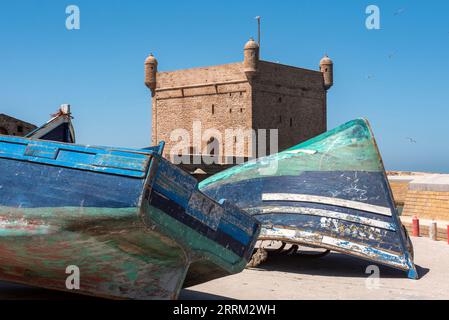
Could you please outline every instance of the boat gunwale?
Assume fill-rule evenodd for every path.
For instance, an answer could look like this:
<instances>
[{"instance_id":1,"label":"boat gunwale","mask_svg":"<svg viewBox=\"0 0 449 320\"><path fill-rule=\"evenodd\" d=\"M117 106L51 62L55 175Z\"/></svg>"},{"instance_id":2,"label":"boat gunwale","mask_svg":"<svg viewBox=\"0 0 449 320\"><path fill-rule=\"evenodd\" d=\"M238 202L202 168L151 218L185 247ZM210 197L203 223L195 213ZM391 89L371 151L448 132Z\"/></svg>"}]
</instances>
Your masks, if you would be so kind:
<instances>
[{"instance_id":1,"label":"boat gunwale","mask_svg":"<svg viewBox=\"0 0 449 320\"><path fill-rule=\"evenodd\" d=\"M142 222L146 227L150 227L146 221L147 214L145 210L146 202L148 202L153 191L153 186L155 182L160 161L163 161L162 154L164 143L161 141L159 152L150 151L152 155L144 184L143 190L137 206L138 213ZM203 234L194 229L164 212L163 214L184 225L200 236L203 237L216 244L235 255L239 256L241 260L249 261L252 251L258 239L262 228L261 223L244 210L237 207L234 208L240 212L240 213L248 217L250 221L253 221L256 227L252 235L252 240L246 244L241 243L249 248L247 250L247 254L240 256L232 250L214 240L210 239ZM173 237L163 234L182 246L188 257L190 256L189 252L194 253L194 260L189 262L201 261L208 258L203 254L198 256L195 251L185 246ZM193 191L199 192L200 194L216 205L224 209L222 201L217 201L204 193L198 187L198 182L195 178L196 184ZM250 239L252 234L247 234ZM208 226L202 222L201 222L203 225ZM160 193L163 197L164 193ZM227 222L233 225L231 222ZM183 170L178 168L176 169Z\"/></svg>"},{"instance_id":2,"label":"boat gunwale","mask_svg":"<svg viewBox=\"0 0 449 320\"><path fill-rule=\"evenodd\" d=\"M158 150L147 150L93 146L43 140L37 140L30 138L15 137L0 135L0 143L15 145L27 150L31 146L35 146L39 148L54 148L57 155L62 151L72 152L76 154L85 154L97 157L108 157L106 156L127 158L136 161L135 168L130 167L124 168L117 166L104 166L75 160L68 162L55 158L49 158L22 154L0 150L0 159L25 162L41 165L45 165L70 169L90 171L97 173L109 174L141 179L145 177L149 166L149 159L161 150L163 142L158 146Z\"/></svg>"},{"instance_id":3,"label":"boat gunwale","mask_svg":"<svg viewBox=\"0 0 449 320\"><path fill-rule=\"evenodd\" d=\"M316 244L312 242L302 241L297 239L293 240L287 237L278 237L260 236L257 241L287 241L290 243L313 247L316 248L320 248L327 249L333 251L350 256L352 256L363 259L363 260L371 262L375 262L389 267L392 267L399 270L408 272L409 270L408 266L401 267L398 265L386 263L376 259L370 258L366 255L361 254L354 251L349 252L344 250L339 247L326 244ZM406 261L405 257L397 255L398 258L402 257Z\"/></svg>"}]
</instances>

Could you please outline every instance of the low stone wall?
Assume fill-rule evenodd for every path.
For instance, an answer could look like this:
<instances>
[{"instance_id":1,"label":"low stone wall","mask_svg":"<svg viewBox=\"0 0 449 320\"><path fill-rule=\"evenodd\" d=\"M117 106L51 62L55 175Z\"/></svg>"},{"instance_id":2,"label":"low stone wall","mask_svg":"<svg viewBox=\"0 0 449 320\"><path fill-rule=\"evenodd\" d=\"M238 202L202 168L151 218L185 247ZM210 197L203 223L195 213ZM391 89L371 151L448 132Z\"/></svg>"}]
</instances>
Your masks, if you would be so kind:
<instances>
[{"instance_id":1,"label":"low stone wall","mask_svg":"<svg viewBox=\"0 0 449 320\"><path fill-rule=\"evenodd\" d=\"M449 175L445 174L424 174L420 173L415 175L409 173L406 175L397 174L393 175L389 175L389 179L396 205L403 206L402 216L415 216L422 218L437 220L445 220L449 221Z\"/></svg>"},{"instance_id":2,"label":"low stone wall","mask_svg":"<svg viewBox=\"0 0 449 320\"><path fill-rule=\"evenodd\" d=\"M409 181L390 181L390 184L393 194L396 205L398 205L403 206L405 203L408 191Z\"/></svg>"},{"instance_id":3,"label":"low stone wall","mask_svg":"<svg viewBox=\"0 0 449 320\"><path fill-rule=\"evenodd\" d=\"M428 191L414 190L409 190L406 199L402 215L413 216L415 215L419 217L433 219L444 219L449 220L449 192Z\"/></svg>"},{"instance_id":4,"label":"low stone wall","mask_svg":"<svg viewBox=\"0 0 449 320\"><path fill-rule=\"evenodd\" d=\"M437 220L438 221L434 221L437 223L437 240L440 241L448 241L447 226L449 225L449 221L445 221ZM419 218L420 232L420 236L423 237L429 237L429 227L431 222L434 222L433 220ZM410 236L411 234L412 236L412 217L407 216L403 216L402 215L401 220L403 224L406 228Z\"/></svg>"}]
</instances>

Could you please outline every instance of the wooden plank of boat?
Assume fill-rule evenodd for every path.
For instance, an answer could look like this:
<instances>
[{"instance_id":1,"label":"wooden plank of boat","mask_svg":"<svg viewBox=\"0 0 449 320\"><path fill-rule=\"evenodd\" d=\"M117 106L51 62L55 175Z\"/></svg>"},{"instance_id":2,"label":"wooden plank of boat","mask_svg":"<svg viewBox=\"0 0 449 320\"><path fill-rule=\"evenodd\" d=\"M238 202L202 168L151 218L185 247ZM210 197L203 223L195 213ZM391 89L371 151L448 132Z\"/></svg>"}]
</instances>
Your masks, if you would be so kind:
<instances>
[{"instance_id":1,"label":"wooden plank of boat","mask_svg":"<svg viewBox=\"0 0 449 320\"><path fill-rule=\"evenodd\" d=\"M0 136L0 280L59 290L72 291L66 282L70 276L65 272L74 266L79 269L79 286L74 292L82 294L110 298L151 299L175 299L183 285L195 284L243 270L252 253L260 228L258 221L228 202L217 203L197 190L197 181L161 157L163 144L143 150L86 146L5 136Z\"/></svg>"},{"instance_id":2,"label":"wooden plank of boat","mask_svg":"<svg viewBox=\"0 0 449 320\"><path fill-rule=\"evenodd\" d=\"M410 240L398 217L380 154L367 119L356 119L332 130L277 154L257 159L221 172L201 182L199 189L214 199L226 198L259 219L263 225L260 239L281 241L294 244L301 244L333 250L397 268L407 271L410 278L418 278L413 260L413 248Z\"/></svg>"}]
</instances>

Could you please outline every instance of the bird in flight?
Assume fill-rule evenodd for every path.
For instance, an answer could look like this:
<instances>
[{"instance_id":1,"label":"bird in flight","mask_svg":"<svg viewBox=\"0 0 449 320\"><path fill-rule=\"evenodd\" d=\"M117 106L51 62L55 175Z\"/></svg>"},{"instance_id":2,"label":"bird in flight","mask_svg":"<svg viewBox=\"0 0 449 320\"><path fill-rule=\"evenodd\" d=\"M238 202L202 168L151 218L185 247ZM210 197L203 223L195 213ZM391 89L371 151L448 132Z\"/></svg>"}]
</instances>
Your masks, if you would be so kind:
<instances>
[{"instance_id":1,"label":"bird in flight","mask_svg":"<svg viewBox=\"0 0 449 320\"><path fill-rule=\"evenodd\" d=\"M405 8L400 8L394 12L394 15L397 16L403 13L404 11L405 13Z\"/></svg>"},{"instance_id":2,"label":"bird in flight","mask_svg":"<svg viewBox=\"0 0 449 320\"><path fill-rule=\"evenodd\" d=\"M417 143L417 141L410 137L406 137L407 140L409 140L409 142L413 143Z\"/></svg>"}]
</instances>

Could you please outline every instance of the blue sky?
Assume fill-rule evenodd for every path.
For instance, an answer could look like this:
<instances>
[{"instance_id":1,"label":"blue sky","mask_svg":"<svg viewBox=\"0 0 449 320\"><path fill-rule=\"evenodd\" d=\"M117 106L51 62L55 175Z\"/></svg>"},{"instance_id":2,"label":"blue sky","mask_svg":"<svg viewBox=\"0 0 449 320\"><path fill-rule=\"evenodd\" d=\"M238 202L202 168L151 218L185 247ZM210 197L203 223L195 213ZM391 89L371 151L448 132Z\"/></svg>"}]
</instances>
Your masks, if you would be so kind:
<instances>
[{"instance_id":1,"label":"blue sky","mask_svg":"<svg viewBox=\"0 0 449 320\"><path fill-rule=\"evenodd\" d=\"M366 117L370 120L387 169L449 172L449 2L444 0L424 1L363 0L241 1L123 1L52 0L26 1L1 1L0 9L0 111L36 124L44 123L61 103L71 103L73 110L78 142L88 144L137 147L150 145L151 107L150 95L143 83L143 61L151 51L158 57L160 71L241 61L243 56L242 47L249 37L257 35L255 16L262 16L261 59L314 69L326 51L335 62L335 84L328 94L328 127L332 128L353 118ZM72 3L80 7L81 14L81 30L69 31L65 28L65 8ZM365 8L372 3L380 8L381 30L365 29ZM417 143L410 142L406 137L412 137Z\"/></svg>"}]
</instances>

